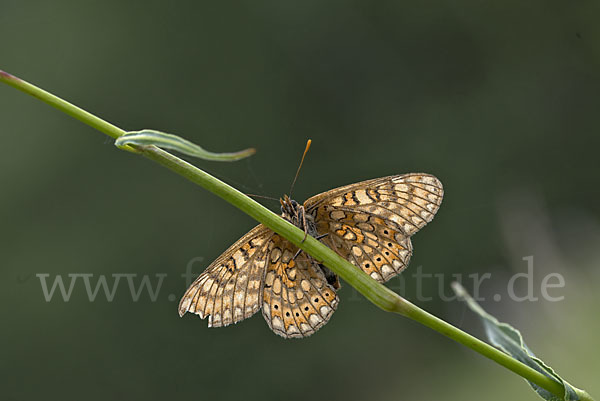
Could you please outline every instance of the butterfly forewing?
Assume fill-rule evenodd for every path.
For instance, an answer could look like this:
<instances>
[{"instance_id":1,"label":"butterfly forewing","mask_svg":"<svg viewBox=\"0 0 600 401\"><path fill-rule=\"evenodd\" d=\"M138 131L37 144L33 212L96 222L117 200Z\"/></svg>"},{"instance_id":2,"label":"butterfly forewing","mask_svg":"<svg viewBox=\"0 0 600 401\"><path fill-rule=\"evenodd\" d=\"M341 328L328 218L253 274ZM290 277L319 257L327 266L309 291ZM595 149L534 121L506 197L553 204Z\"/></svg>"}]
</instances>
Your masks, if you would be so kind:
<instances>
[{"instance_id":1,"label":"butterfly forewing","mask_svg":"<svg viewBox=\"0 0 600 401\"><path fill-rule=\"evenodd\" d=\"M251 316L260 309L262 297L261 291L269 255L269 244L274 234L271 230L262 225L258 225L229 248L202 273L188 289L182 298L179 305L179 311L180 317L188 311L199 315L203 319L208 316L210 326L214 327L225 326L232 323L236 323Z\"/></svg>"},{"instance_id":2,"label":"butterfly forewing","mask_svg":"<svg viewBox=\"0 0 600 401\"><path fill-rule=\"evenodd\" d=\"M336 189L315 196L304 202L307 212L313 214L319 235L327 234L322 241L378 281L384 282L398 274L408 265L412 251L411 236L432 220L440 205L443 197L443 187L438 179L428 174L406 174L365 181Z\"/></svg>"},{"instance_id":3,"label":"butterfly forewing","mask_svg":"<svg viewBox=\"0 0 600 401\"><path fill-rule=\"evenodd\" d=\"M262 312L265 319L272 330L283 337L305 337L311 335L328 321L339 303L335 289L327 281L318 263L303 253L294 258L298 248L282 237L275 235L269 245L271 249L270 258L265 277Z\"/></svg>"}]
</instances>

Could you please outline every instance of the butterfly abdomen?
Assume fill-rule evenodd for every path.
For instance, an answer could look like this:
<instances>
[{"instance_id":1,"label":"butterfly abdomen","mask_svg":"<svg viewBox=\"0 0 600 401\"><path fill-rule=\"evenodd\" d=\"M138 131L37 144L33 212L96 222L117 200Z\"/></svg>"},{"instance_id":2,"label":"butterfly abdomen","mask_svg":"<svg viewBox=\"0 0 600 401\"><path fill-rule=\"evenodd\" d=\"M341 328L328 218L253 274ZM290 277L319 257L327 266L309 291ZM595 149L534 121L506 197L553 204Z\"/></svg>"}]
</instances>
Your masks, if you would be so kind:
<instances>
[{"instance_id":1,"label":"butterfly abdomen","mask_svg":"<svg viewBox=\"0 0 600 401\"><path fill-rule=\"evenodd\" d=\"M333 286L334 289L338 290L341 286L339 282L339 279L337 275L325 266L323 264L319 264L319 267L323 273L326 279L328 284Z\"/></svg>"}]
</instances>

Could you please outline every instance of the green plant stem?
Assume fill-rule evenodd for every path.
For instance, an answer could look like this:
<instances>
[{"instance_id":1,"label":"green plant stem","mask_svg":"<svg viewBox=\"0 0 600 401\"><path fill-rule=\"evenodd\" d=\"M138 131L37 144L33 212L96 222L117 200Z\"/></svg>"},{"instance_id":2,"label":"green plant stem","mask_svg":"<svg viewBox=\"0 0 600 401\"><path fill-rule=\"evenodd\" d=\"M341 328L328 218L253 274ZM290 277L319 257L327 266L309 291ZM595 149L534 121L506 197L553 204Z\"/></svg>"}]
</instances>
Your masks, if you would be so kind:
<instances>
[{"instance_id":1,"label":"green plant stem","mask_svg":"<svg viewBox=\"0 0 600 401\"><path fill-rule=\"evenodd\" d=\"M74 118L86 124L115 139L127 132L110 123L46 91L16 77L1 70L0 71L0 81L5 83L34 97L52 106Z\"/></svg>"},{"instance_id":2,"label":"green plant stem","mask_svg":"<svg viewBox=\"0 0 600 401\"><path fill-rule=\"evenodd\" d=\"M560 384L535 370L521 363L499 350L421 309L374 280L326 246L309 235L304 241L305 232L301 230L234 188L181 159L155 146L136 146L136 150L147 158L164 166L222 198L253 218L281 235L327 266L376 305L384 310L397 313L414 320L470 348L534 383L563 398L563 389ZM56 108L114 138L124 135L125 131L35 86L0 70L0 82L4 82L51 105ZM580 390L578 394L582 400L593 400L588 394Z\"/></svg>"}]
</instances>

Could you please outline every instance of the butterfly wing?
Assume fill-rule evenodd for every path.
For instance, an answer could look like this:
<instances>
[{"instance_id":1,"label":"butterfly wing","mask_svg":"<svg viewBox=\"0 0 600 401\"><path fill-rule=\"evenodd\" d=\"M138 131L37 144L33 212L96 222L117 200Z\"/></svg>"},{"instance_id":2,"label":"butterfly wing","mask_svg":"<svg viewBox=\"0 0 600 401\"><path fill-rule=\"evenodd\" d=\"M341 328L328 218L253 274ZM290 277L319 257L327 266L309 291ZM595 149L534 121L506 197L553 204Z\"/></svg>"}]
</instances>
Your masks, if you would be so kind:
<instances>
[{"instance_id":1,"label":"butterfly wing","mask_svg":"<svg viewBox=\"0 0 600 401\"><path fill-rule=\"evenodd\" d=\"M327 234L321 241L330 247L378 281L384 282L398 274L408 265L412 252L411 236L431 221L439 208L443 197L443 188L441 182L431 174L410 174L391 176L361 182L338 188L309 198L304 205L308 213L313 214L319 235Z\"/></svg>"},{"instance_id":2,"label":"butterfly wing","mask_svg":"<svg viewBox=\"0 0 600 401\"><path fill-rule=\"evenodd\" d=\"M303 253L294 258L298 248L279 235L274 235L269 245L270 255L266 271L263 293L263 303L262 307L263 315L269 326L276 334L286 338L299 338L311 335L328 321L336 308L339 300L334 288L329 284L318 263Z\"/></svg>"},{"instance_id":3,"label":"butterfly wing","mask_svg":"<svg viewBox=\"0 0 600 401\"><path fill-rule=\"evenodd\" d=\"M245 235L229 248L217 259L195 280L182 297L179 306L179 313L181 317L187 312L195 313L203 319L208 316L208 327L218 327L236 323L251 316L260 309L262 297L261 291L269 258L269 244L274 235L273 231L261 224L257 226Z\"/></svg>"}]
</instances>

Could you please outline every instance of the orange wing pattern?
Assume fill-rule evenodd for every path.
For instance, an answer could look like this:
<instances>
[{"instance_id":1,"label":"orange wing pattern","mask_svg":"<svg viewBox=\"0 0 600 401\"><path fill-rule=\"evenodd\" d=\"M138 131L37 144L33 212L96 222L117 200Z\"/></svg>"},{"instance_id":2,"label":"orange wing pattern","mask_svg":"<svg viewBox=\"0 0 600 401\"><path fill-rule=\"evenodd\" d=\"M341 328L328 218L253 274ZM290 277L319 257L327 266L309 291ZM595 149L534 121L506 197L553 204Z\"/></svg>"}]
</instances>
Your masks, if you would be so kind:
<instances>
[{"instance_id":1,"label":"orange wing pattern","mask_svg":"<svg viewBox=\"0 0 600 401\"><path fill-rule=\"evenodd\" d=\"M261 306L264 277L270 251L269 244L274 232L261 224L257 226L245 235L229 248L202 273L186 291L179 304L179 313L181 317L188 311L197 314L203 319L208 316L208 327L218 327L236 323L251 316L259 310Z\"/></svg>"},{"instance_id":2,"label":"orange wing pattern","mask_svg":"<svg viewBox=\"0 0 600 401\"><path fill-rule=\"evenodd\" d=\"M327 234L321 241L330 247L378 281L384 282L398 274L408 265L412 252L411 236L432 220L440 205L443 197L443 188L441 182L430 174L406 174L365 181L336 189L315 196L305 201L305 206L316 222L319 235Z\"/></svg>"},{"instance_id":3,"label":"orange wing pattern","mask_svg":"<svg viewBox=\"0 0 600 401\"><path fill-rule=\"evenodd\" d=\"M337 307L339 300L335 290L327 281L317 262L302 253L294 260L298 248L284 238L275 234L270 244L270 257L265 278L262 309L263 315L269 326L276 334L286 338L293 337L297 338L311 335L328 321Z\"/></svg>"}]
</instances>

